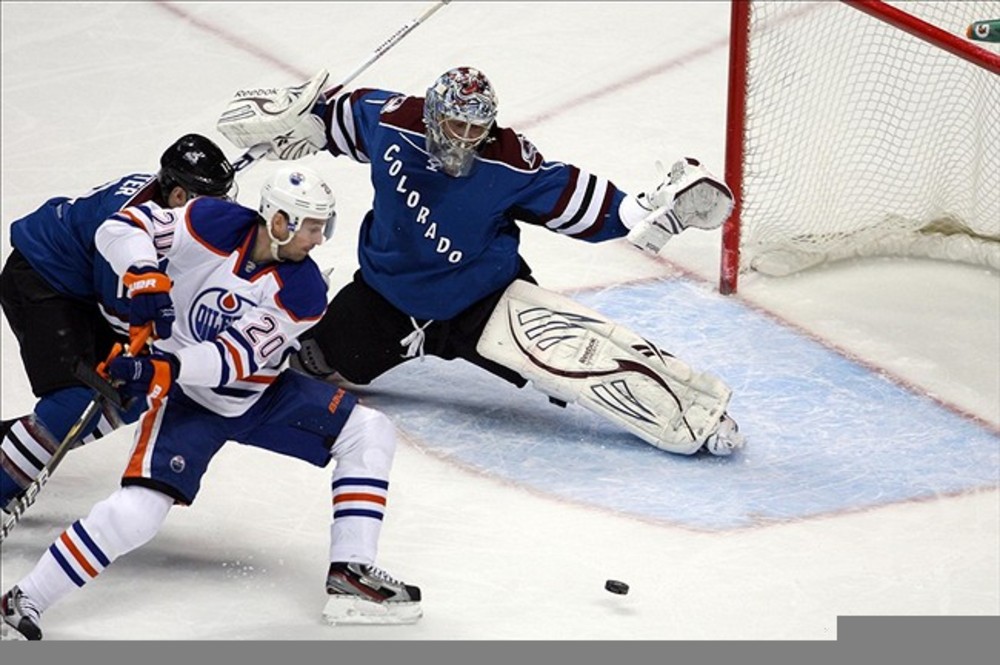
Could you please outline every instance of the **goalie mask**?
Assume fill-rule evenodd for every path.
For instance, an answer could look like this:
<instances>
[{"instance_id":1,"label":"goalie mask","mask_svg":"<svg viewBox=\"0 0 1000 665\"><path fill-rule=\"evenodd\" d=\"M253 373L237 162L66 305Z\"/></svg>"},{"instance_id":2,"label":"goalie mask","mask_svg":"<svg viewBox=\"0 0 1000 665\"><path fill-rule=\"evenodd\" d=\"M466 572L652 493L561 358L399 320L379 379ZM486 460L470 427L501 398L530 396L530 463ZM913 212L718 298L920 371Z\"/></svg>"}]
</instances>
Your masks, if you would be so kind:
<instances>
[{"instance_id":1,"label":"goalie mask","mask_svg":"<svg viewBox=\"0 0 1000 665\"><path fill-rule=\"evenodd\" d=\"M324 222L323 236L327 241L332 237L336 223L335 197L331 189L317 172L303 166L280 168L267 180L262 189L259 211L266 223L266 227L271 241L271 254L278 260L278 248L288 243L299 229L304 219L316 219ZM284 213L288 219L289 235L283 241L274 237L271 221L276 213L280 211Z\"/></svg>"},{"instance_id":2,"label":"goalie mask","mask_svg":"<svg viewBox=\"0 0 1000 665\"><path fill-rule=\"evenodd\" d=\"M472 168L478 148L487 141L497 113L497 99L491 84L483 73L471 67L459 67L450 70L439 77L426 93L423 116L426 127L426 140L428 152L441 163L442 170L451 176L460 177L468 175Z\"/></svg>"},{"instance_id":3,"label":"goalie mask","mask_svg":"<svg viewBox=\"0 0 1000 665\"><path fill-rule=\"evenodd\" d=\"M172 189L179 186L187 192L191 198L200 195L219 197L227 197L234 186L235 170L220 148L208 138L197 134L189 134L180 138L161 155L158 179L164 199L168 197Z\"/></svg>"}]
</instances>

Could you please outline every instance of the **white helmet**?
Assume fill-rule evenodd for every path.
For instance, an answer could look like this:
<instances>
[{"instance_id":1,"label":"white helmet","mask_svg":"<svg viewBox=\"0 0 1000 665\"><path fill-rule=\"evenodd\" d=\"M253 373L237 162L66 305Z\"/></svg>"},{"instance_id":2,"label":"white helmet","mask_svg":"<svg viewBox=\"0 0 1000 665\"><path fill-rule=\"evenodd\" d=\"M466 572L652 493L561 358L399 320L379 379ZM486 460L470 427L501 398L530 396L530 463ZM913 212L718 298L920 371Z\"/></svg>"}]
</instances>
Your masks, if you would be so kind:
<instances>
[{"instance_id":1,"label":"white helmet","mask_svg":"<svg viewBox=\"0 0 1000 665\"><path fill-rule=\"evenodd\" d=\"M269 234L271 234L270 222L276 212L282 211L289 218L289 227L292 232L285 241L278 241L272 236L272 240L279 245L286 244L299 228L302 220L307 218L325 221L324 237L328 240L332 237L336 220L335 197L331 189L317 172L304 166L288 166L279 169L267 180L261 191L259 211L266 221Z\"/></svg>"}]
</instances>

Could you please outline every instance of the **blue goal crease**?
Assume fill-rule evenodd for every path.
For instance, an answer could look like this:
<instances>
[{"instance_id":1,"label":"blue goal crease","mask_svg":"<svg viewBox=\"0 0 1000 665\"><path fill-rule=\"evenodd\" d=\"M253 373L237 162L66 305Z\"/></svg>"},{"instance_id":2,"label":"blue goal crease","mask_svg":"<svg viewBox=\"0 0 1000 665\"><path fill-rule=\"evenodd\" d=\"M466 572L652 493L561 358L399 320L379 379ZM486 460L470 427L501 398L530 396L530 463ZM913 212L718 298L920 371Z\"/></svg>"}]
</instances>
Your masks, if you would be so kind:
<instances>
[{"instance_id":1,"label":"blue goal crease","mask_svg":"<svg viewBox=\"0 0 1000 665\"><path fill-rule=\"evenodd\" d=\"M730 410L748 439L747 447L732 457L680 456L660 451L574 404L560 410L531 387L520 390L464 362L434 359L404 364L371 384L367 400L390 415L423 445L455 462L559 498L641 518L712 531L776 523L994 487L1000 484L1000 438L996 433L832 350L737 300L682 280L667 280L574 294L574 299L622 324L701 371L716 373L734 389Z\"/></svg>"}]
</instances>

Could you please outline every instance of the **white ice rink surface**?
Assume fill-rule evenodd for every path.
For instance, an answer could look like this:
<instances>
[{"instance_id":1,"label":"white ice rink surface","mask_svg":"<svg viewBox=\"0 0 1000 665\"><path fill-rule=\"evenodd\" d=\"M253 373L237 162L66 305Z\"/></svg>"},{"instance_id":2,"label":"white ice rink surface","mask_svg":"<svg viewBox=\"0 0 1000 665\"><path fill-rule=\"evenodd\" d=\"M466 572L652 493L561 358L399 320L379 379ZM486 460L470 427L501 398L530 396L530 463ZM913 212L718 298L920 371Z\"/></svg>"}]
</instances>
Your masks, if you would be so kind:
<instances>
[{"instance_id":1,"label":"white ice rink surface","mask_svg":"<svg viewBox=\"0 0 1000 665\"><path fill-rule=\"evenodd\" d=\"M717 295L718 233L691 231L673 240L657 261L620 241L594 246L525 227L522 251L542 285L612 306L647 285L654 295L614 312L656 331L658 344L734 382L734 410L751 439L746 453L728 460L674 458L587 424L583 410L541 407L539 396L454 367L411 364L369 387L364 397L393 416L404 437L396 458L379 563L424 591L424 619L410 627L327 627L320 620L328 543L329 471L231 444L217 458L194 507L174 510L158 537L45 614L43 626L50 640L835 640L838 615L1000 615L1000 275L983 269L917 260L854 261L783 279L746 277L736 299ZM203 132L237 155L214 130L215 118L238 86L295 84L325 66L336 81L427 5L422 3L2 3L2 188L3 258L10 252L8 225L52 195L73 195L126 172L153 169L164 146L188 131ZM693 154L721 173L724 148L728 2L482 3L456 1L418 29L352 84L421 93L438 73L462 63L481 67L499 91L501 123L524 132L547 158L570 161L634 192L653 184L655 160ZM115 488L130 445L131 430L71 453L2 550L2 588L17 582L57 534ZM319 155L308 160L336 185L340 223L334 241L314 254L322 267L336 266L334 286L344 283L356 267L354 233L372 198L365 167ZM799 387L829 379L810 373L810 354L831 352L836 369L888 388L867 392L864 415L836 408ZM3 324L2 417L20 417L34 405L7 322ZM783 359L802 366L801 383L776 382L764 340L748 339L750 328L729 325L736 310L755 325L769 325L793 339ZM241 201L252 205L271 163L243 175ZM469 391L470 405L434 398L449 376L470 381L445 388ZM840 464L852 479L810 484L813 473ZM686 291L696 306L667 308L656 293ZM607 577L629 582L631 594L617 597L602 590ZM526 439L513 436L519 414L540 424ZM712 521L712 515L759 516L737 527ZM637 486L638 465L666 480ZM476 391L485 393L490 411L476 417ZM784 513L766 503L787 491ZM760 361L746 362L748 350L760 346Z\"/></svg>"}]
</instances>

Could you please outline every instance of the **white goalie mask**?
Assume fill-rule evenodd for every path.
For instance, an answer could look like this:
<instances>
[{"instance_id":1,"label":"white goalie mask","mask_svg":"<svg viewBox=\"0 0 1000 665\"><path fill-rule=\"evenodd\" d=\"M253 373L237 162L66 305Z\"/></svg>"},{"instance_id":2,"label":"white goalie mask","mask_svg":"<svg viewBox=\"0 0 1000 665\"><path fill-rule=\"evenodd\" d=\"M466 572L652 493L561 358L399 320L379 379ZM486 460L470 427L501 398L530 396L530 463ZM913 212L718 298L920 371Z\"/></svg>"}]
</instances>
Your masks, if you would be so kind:
<instances>
[{"instance_id":1,"label":"white goalie mask","mask_svg":"<svg viewBox=\"0 0 1000 665\"><path fill-rule=\"evenodd\" d=\"M487 142L497 114L497 98L490 82L482 72L470 67L459 67L450 70L439 77L426 93L423 116L426 127L426 140L428 152L441 163L442 170L451 176L460 177L468 175L471 170L479 147Z\"/></svg>"},{"instance_id":2,"label":"white goalie mask","mask_svg":"<svg viewBox=\"0 0 1000 665\"><path fill-rule=\"evenodd\" d=\"M332 190L317 172L304 166L281 167L266 182L261 191L259 211L266 222L266 226L271 240L272 253L277 259L277 247L287 244L301 227L303 219L316 219L324 221L324 237L327 241L332 237L336 222L335 197ZM279 210L287 216L291 233L283 240L278 240L273 234L271 220Z\"/></svg>"}]
</instances>

